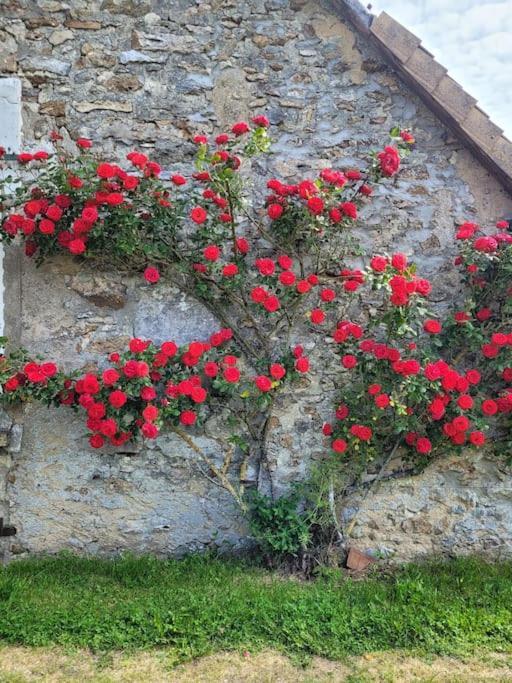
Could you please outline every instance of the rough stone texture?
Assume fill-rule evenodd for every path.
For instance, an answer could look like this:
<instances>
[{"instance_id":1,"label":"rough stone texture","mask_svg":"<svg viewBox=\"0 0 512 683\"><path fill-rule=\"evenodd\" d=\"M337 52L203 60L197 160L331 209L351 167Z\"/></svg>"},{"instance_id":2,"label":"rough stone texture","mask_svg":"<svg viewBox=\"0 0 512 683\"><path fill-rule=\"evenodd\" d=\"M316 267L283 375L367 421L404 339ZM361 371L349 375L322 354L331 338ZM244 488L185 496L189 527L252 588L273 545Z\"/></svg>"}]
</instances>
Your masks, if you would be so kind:
<instances>
[{"instance_id":1,"label":"rough stone texture","mask_svg":"<svg viewBox=\"0 0 512 683\"><path fill-rule=\"evenodd\" d=\"M352 496L347 502L343 517L349 523L356 516L351 536L355 547L371 555L404 561L434 554L463 555L479 553L502 558L512 556L512 482L510 468L482 456L467 455L463 457L449 458L438 462L416 477L384 481L363 501L364 493Z\"/></svg>"},{"instance_id":2,"label":"rough stone texture","mask_svg":"<svg viewBox=\"0 0 512 683\"><path fill-rule=\"evenodd\" d=\"M457 287L450 270L454 222L479 219L488 224L512 211L512 201L496 182L384 63L381 56L344 19L325 10L322 3L297 0L178 0L168 3L157 0L69 0L66 4L50 1L10 0L3 12L3 30L9 37L0 50L0 66L17 73L23 85L25 143L30 148L54 128L73 137L91 137L106 153L122 159L134 146L181 171L193 153L192 136L199 131L208 134L253 111L266 112L273 123L274 155L253 165L259 185L269 174L292 180L326 166L359 167L366 152L381 145L394 122L413 127L419 145L398 180L379 189L371 206L364 210L356 235L365 249L389 250L397 246L421 263L422 273L435 277L443 303L451 302ZM21 452L13 450L6 496L18 535L10 547L13 554L72 548L83 552L150 551L168 553L224 542L238 544L246 534L228 498L200 474L186 445L167 435L147 450L106 455L94 454L83 439L83 426L68 414L26 409ZM172 288L143 286L139 279L90 272L63 258L37 269L13 255L6 265L8 334L32 350L55 357L70 368L93 362L124 345L131 335L185 341L208 335L217 324L205 310ZM499 537L510 551L512 520L481 515L509 495L510 478L486 461L476 459L474 465L479 504L467 504L464 514L445 509L446 529L427 542L428 533L420 530L419 518L434 528L438 515L426 482L443 491L445 500L457 501L468 489L464 479L441 463L420 477L386 484L369 500L356 529L361 549L393 548L397 560L432 549L450 552L467 547L495 554L503 548L485 540ZM305 380L290 399L280 398L271 423L269 457L277 493L306 472L310 460L326 452L320 429L332 406L333 378ZM381 522L389 510L400 510L394 502L394 486L399 497L426 501L426 510L393 513L393 522ZM210 426L206 439L214 457L221 457L221 420ZM484 517L496 525L495 535L481 531ZM378 531L364 519L379 517Z\"/></svg>"}]
</instances>

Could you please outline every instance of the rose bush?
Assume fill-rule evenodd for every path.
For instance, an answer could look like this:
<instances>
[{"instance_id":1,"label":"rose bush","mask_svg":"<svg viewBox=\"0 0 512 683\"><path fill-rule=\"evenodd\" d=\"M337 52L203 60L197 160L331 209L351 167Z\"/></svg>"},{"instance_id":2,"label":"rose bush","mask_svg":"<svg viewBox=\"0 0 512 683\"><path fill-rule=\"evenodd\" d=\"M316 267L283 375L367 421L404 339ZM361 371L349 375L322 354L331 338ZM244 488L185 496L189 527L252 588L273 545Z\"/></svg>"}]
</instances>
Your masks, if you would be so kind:
<instances>
[{"instance_id":1,"label":"rose bush","mask_svg":"<svg viewBox=\"0 0 512 683\"><path fill-rule=\"evenodd\" d=\"M420 276L404 254L363 254L350 237L362 206L371 200L375 185L394 178L415 141L411 132L393 128L390 143L372 155L367 169L323 169L315 179L304 178L291 185L272 177L259 207L251 210L240 171L252 156L269 151L268 119L257 115L250 125L242 121L212 140L197 135L195 168L189 175L162 173L160 165L136 150L127 155L127 168L96 156L90 140L77 139L77 154L66 153L57 134L53 134L54 152L20 153L21 172L5 181L17 185L14 194L1 189L3 241L24 241L26 255L40 262L64 252L84 262L137 272L150 287L167 278L202 301L224 326L206 341L194 341L180 348L170 340L156 346L150 340L132 339L127 352L111 355L109 366L81 376L63 374L51 363L30 360L21 352L2 359L3 398L8 401L36 399L84 412L91 446L121 448L125 442L137 438L154 439L165 426L175 430L244 508L243 486L234 486L231 465L238 462L240 483L245 481L248 458L255 460L258 472L266 466L266 444L276 394L308 372L321 373L327 363L339 370L339 394L334 413L322 427L331 451L327 458L359 475L370 462L385 463L398 451L419 465L448 450L483 446L491 429L493 443L509 443L512 406L512 342L511 305L512 237L503 221L492 236L471 222L457 227L454 236L462 248L456 261L467 296L454 311L436 311L428 305L432 284ZM226 439L226 458L219 470L194 441L191 430L220 410L230 413L231 436ZM303 350L309 338L330 334L335 352L318 356L315 367Z\"/></svg>"}]
</instances>

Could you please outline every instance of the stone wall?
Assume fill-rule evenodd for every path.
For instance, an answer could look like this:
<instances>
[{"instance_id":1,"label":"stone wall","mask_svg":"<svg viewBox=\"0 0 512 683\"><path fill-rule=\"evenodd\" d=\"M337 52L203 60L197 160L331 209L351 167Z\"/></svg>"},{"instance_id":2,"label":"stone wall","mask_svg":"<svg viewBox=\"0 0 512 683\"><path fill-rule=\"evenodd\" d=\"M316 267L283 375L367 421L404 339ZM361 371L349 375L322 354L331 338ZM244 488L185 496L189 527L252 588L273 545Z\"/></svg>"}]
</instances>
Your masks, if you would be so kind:
<instances>
[{"instance_id":1,"label":"stone wall","mask_svg":"<svg viewBox=\"0 0 512 683\"><path fill-rule=\"evenodd\" d=\"M435 276L439 298L449 303L456 287L449 269L454 223L466 219L493 221L512 209L511 199L398 78L342 17L331 13L320 3L300 0L197 0L68 0L67 4L50 0L6 0L0 32L0 72L21 78L23 89L23 130L26 146L37 144L52 128L69 137L89 136L107 153L121 158L135 146L152 155L163 165L181 169L193 153L192 135L209 133L253 111L267 113L273 124L274 156L253 166L258 177L274 174L289 180L326 166L357 167L368 150L380 146L394 122L413 127L419 146L397 181L379 189L373 203L364 212L356 233L365 249L389 249L398 246L417 260L426 276ZM8 475L6 494L11 520L19 532L8 551L18 554L72 548L81 552L148 551L166 553L224 543L243 544L247 532L228 498L199 472L192 453L168 434L142 450L104 455L90 452L80 425L67 413L30 408L16 418L24 423L23 442ZM215 323L200 307L172 288L148 288L130 278L89 272L72 261L60 259L37 270L12 249L6 262L6 320L8 336L31 350L56 357L68 367L80 366L122 346L131 335L186 341L208 334ZM506 499L510 478L480 460L472 466L487 483L477 488L479 504L466 503L464 514L456 512L467 483L440 462L419 478L386 484L368 501L354 530L361 548L392 548L397 558L429 550L497 550L476 530L470 547L468 527L482 525L496 496ZM277 492L306 471L309 460L325 452L320 426L329 413L332 380L327 377L298 389L292 402L281 398L271 423L269 455ZM429 481L454 503L442 511L447 523L429 520L433 533L422 531L409 501L422 499L426 510L434 509L435 494L426 488ZM201 439L213 458L221 456L223 431L213 423ZM496 532L511 552L512 519L502 518ZM412 533L424 534L415 546L403 550Z\"/></svg>"}]
</instances>

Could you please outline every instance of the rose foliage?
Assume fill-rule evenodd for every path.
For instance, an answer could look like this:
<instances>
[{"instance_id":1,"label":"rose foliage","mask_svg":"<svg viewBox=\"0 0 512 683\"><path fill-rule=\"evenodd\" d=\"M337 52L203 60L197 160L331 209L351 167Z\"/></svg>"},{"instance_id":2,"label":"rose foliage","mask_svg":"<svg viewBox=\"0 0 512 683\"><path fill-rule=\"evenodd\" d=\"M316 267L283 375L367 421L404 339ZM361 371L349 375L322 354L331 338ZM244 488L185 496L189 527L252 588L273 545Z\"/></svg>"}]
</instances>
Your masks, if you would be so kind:
<instances>
[{"instance_id":1,"label":"rose foliage","mask_svg":"<svg viewBox=\"0 0 512 683\"><path fill-rule=\"evenodd\" d=\"M18 165L0 186L2 241L23 243L26 255L40 263L64 253L91 265L141 274L141 286L155 286L163 278L193 294L216 315L222 328L205 340L195 340L180 347L170 340L157 343L136 338L92 372L63 373L54 363L30 358L21 350L2 358L0 377L5 402L36 400L82 412L92 448L121 447L129 440L155 438L165 426L175 430L242 506L248 463L255 463L257 484L268 471L266 453L271 414L278 393L293 392L292 381L304 391L313 374L331 373L337 375L337 396L332 415L325 415L326 460L362 472L371 460L383 464L398 451L417 465L429 462L435 455L469 447L481 448L489 439L497 452L509 452L512 405L512 236L507 222L499 222L494 235L471 222L454 227L461 291L455 309L430 305L431 283L420 275L404 253L364 254L352 235L362 209L371 199L378 182L392 182L415 142L411 132L392 129L390 143L372 155L367 168L324 168L316 177L299 179L293 184L275 177L267 180L259 202L248 203L246 184L251 158L269 152L268 120L257 115L250 124L241 121L212 140L197 135L194 168L187 174L162 172L160 165L139 151L129 152L124 165L98 158L89 139L77 139L77 153L65 152L58 134L52 134L53 152L20 153ZM218 469L192 438L199 426L216 414L226 418L226 453L223 467ZM238 484L233 484L233 463L239 466Z\"/></svg>"}]
</instances>

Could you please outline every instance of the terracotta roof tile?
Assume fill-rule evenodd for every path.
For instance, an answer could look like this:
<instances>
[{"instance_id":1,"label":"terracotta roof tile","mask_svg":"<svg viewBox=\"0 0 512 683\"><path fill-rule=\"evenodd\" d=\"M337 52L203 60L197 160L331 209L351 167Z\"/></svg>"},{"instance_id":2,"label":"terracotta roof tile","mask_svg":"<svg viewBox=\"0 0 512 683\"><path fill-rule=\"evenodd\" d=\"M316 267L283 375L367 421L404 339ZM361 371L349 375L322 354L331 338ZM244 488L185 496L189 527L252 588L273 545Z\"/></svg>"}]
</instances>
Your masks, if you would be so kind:
<instances>
[{"instance_id":1,"label":"terracotta roof tile","mask_svg":"<svg viewBox=\"0 0 512 683\"><path fill-rule=\"evenodd\" d=\"M512 142L503 135L503 130L493 123L489 118L477 105L477 101L447 74L447 70L434 59L421 45L421 40L384 12L370 22L370 36L375 42L385 58L404 78L434 112L475 154L487 169L496 176L507 190L512 193ZM342 5L346 0L338 0Z\"/></svg>"}]
</instances>

